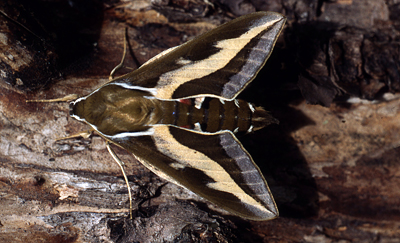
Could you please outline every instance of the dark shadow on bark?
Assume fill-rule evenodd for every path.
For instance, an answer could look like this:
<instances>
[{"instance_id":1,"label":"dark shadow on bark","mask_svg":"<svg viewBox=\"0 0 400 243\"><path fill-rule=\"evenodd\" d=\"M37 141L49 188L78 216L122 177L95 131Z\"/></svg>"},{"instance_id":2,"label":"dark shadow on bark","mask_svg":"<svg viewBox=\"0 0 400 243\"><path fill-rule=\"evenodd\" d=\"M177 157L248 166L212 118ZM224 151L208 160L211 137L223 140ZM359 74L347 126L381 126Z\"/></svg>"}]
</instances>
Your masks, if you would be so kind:
<instances>
[{"instance_id":1,"label":"dark shadow on bark","mask_svg":"<svg viewBox=\"0 0 400 243\"><path fill-rule=\"evenodd\" d=\"M62 74L83 69L90 64L81 60L88 57L94 51L94 44L99 38L103 16L103 2L98 0L74 1L17 0L0 4L0 8L2 12L0 16L5 26L1 30L8 35L9 41L8 45L10 50L23 50L22 57L15 56L15 59L26 57L30 57L35 60L15 70L10 64L3 60L0 64L0 69L7 71L7 75L5 81L12 85L24 90L34 90L43 87L54 79L60 78Z\"/></svg>"}]
</instances>

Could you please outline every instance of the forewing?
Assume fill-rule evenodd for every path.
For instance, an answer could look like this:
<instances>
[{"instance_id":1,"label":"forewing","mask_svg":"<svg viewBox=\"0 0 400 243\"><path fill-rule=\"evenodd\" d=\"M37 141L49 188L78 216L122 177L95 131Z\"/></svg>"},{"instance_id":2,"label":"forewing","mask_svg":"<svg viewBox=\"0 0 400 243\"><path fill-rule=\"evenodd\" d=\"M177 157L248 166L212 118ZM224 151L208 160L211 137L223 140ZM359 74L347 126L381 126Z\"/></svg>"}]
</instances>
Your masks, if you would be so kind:
<instances>
[{"instance_id":1,"label":"forewing","mask_svg":"<svg viewBox=\"0 0 400 243\"><path fill-rule=\"evenodd\" d=\"M216 134L204 134L192 132L172 126L161 125L153 127L149 135L115 138L113 141L134 154L137 159L158 175L190 190L231 213L242 217L254 220L267 220L277 217L278 212L275 204L266 182L258 168L254 163L251 157L231 132L223 132Z\"/></svg>"},{"instance_id":2,"label":"forewing","mask_svg":"<svg viewBox=\"0 0 400 243\"><path fill-rule=\"evenodd\" d=\"M216 28L182 45L166 51L153 58L137 70L119 78L111 83L123 84L132 88L139 87L150 90L154 96L160 99L178 99L191 97L210 96L226 99L233 99L253 80L270 55L277 38L285 22L285 17L277 13L269 12L258 12L240 17Z\"/></svg>"}]
</instances>

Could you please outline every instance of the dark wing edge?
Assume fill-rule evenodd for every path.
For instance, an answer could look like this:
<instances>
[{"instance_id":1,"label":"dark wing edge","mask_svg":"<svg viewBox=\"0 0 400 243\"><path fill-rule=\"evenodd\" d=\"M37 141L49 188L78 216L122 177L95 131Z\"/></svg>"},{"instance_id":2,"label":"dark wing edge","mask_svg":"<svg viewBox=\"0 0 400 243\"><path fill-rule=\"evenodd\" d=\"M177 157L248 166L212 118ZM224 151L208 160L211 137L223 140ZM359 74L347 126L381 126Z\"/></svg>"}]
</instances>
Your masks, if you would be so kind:
<instances>
[{"instance_id":1,"label":"dark wing edge","mask_svg":"<svg viewBox=\"0 0 400 243\"><path fill-rule=\"evenodd\" d=\"M113 142L133 153L136 158L157 175L174 183L186 188L231 213L244 218L259 221L272 219L278 217L278 210L263 175L248 153L231 132L223 132L215 134L207 134L197 133L171 126L161 125L154 127L152 136L142 136L119 139L113 139Z\"/></svg>"},{"instance_id":2,"label":"dark wing edge","mask_svg":"<svg viewBox=\"0 0 400 243\"><path fill-rule=\"evenodd\" d=\"M218 27L186 43L163 52L153 58L136 70L111 82L124 83L129 85L156 90L153 94L157 99L172 100L205 96L215 97L229 100L233 99L252 81L269 57L286 20L281 14L272 12L258 12L240 17Z\"/></svg>"}]
</instances>

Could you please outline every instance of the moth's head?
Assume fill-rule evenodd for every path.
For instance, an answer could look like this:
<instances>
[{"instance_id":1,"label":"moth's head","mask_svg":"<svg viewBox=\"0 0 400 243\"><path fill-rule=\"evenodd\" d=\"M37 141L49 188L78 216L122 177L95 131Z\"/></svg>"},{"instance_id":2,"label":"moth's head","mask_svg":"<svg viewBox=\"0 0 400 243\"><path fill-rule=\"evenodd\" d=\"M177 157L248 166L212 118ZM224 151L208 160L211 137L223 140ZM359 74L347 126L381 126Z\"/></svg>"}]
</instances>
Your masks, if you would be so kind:
<instances>
[{"instance_id":1,"label":"moth's head","mask_svg":"<svg viewBox=\"0 0 400 243\"><path fill-rule=\"evenodd\" d=\"M69 107L70 111L69 112L70 116L75 118L79 120L83 117L85 104L81 98L79 98L75 100L71 102L70 101Z\"/></svg>"},{"instance_id":2,"label":"moth's head","mask_svg":"<svg viewBox=\"0 0 400 243\"><path fill-rule=\"evenodd\" d=\"M84 122L90 125L99 125L96 123L101 122L101 119L99 119L99 115L103 112L98 110L104 110L103 106L100 104L98 104L97 109L92 109L94 108L93 103L92 101L87 99L90 96L85 96L87 97L82 97L77 99L74 101L70 102L69 109L70 107L70 109L69 113L71 117L79 121Z\"/></svg>"}]
</instances>

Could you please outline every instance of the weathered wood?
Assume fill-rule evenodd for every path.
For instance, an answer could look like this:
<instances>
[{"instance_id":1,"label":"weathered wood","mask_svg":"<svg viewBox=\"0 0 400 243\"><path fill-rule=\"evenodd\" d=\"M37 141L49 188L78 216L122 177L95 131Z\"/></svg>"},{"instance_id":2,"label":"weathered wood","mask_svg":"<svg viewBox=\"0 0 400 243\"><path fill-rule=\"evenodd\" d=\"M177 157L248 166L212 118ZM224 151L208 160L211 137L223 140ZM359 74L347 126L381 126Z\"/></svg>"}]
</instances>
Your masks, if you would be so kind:
<instances>
[{"instance_id":1,"label":"weathered wood","mask_svg":"<svg viewBox=\"0 0 400 243\"><path fill-rule=\"evenodd\" d=\"M280 120L280 126L261 130L240 138L262 170L277 202L281 217L267 222L250 222L221 214L215 207L188 191L160 179L148 171L129 154L121 149L115 149L125 163L132 189L135 207L134 220L129 219L127 190L118 167L109 155L102 140L96 136L86 139L54 140L88 129L84 125L68 117L68 104L25 103L25 99L61 97L71 93L86 94L107 80L109 72L121 60L124 30L127 25L131 49L138 62L142 63L166 48L177 45L228 20L239 11L248 11L249 7L241 8L240 1L168 1L143 1L104 3L104 9L93 28L83 28L82 32L91 31L87 37L74 37L70 40L91 43L92 47L54 69L65 76L44 87L49 79L26 88L3 77L10 71L2 68L0 99L0 242L173 242L217 242L393 242L400 237L400 122L400 100L397 94L384 93L383 91L398 91L398 50L394 41L398 36L399 23L396 5L390 1L340 1L317 4L321 1L267 1L251 1L254 9L279 11L288 16L289 22L268 63L253 84L243 93L242 98L265 107ZM300 74L300 89L309 101L333 105L326 107L307 104L294 87ZM361 98L366 97L374 100L370 101L353 98L350 103L344 99L332 103L333 97L346 94ZM127 66L136 67L132 57L128 55ZM28 93L21 91L41 86L45 88ZM329 25L329 31L322 31L321 22ZM8 42L8 48L15 50L15 42ZM78 8L84 14L90 8ZM93 9L100 6L94 1Z\"/></svg>"}]
</instances>

